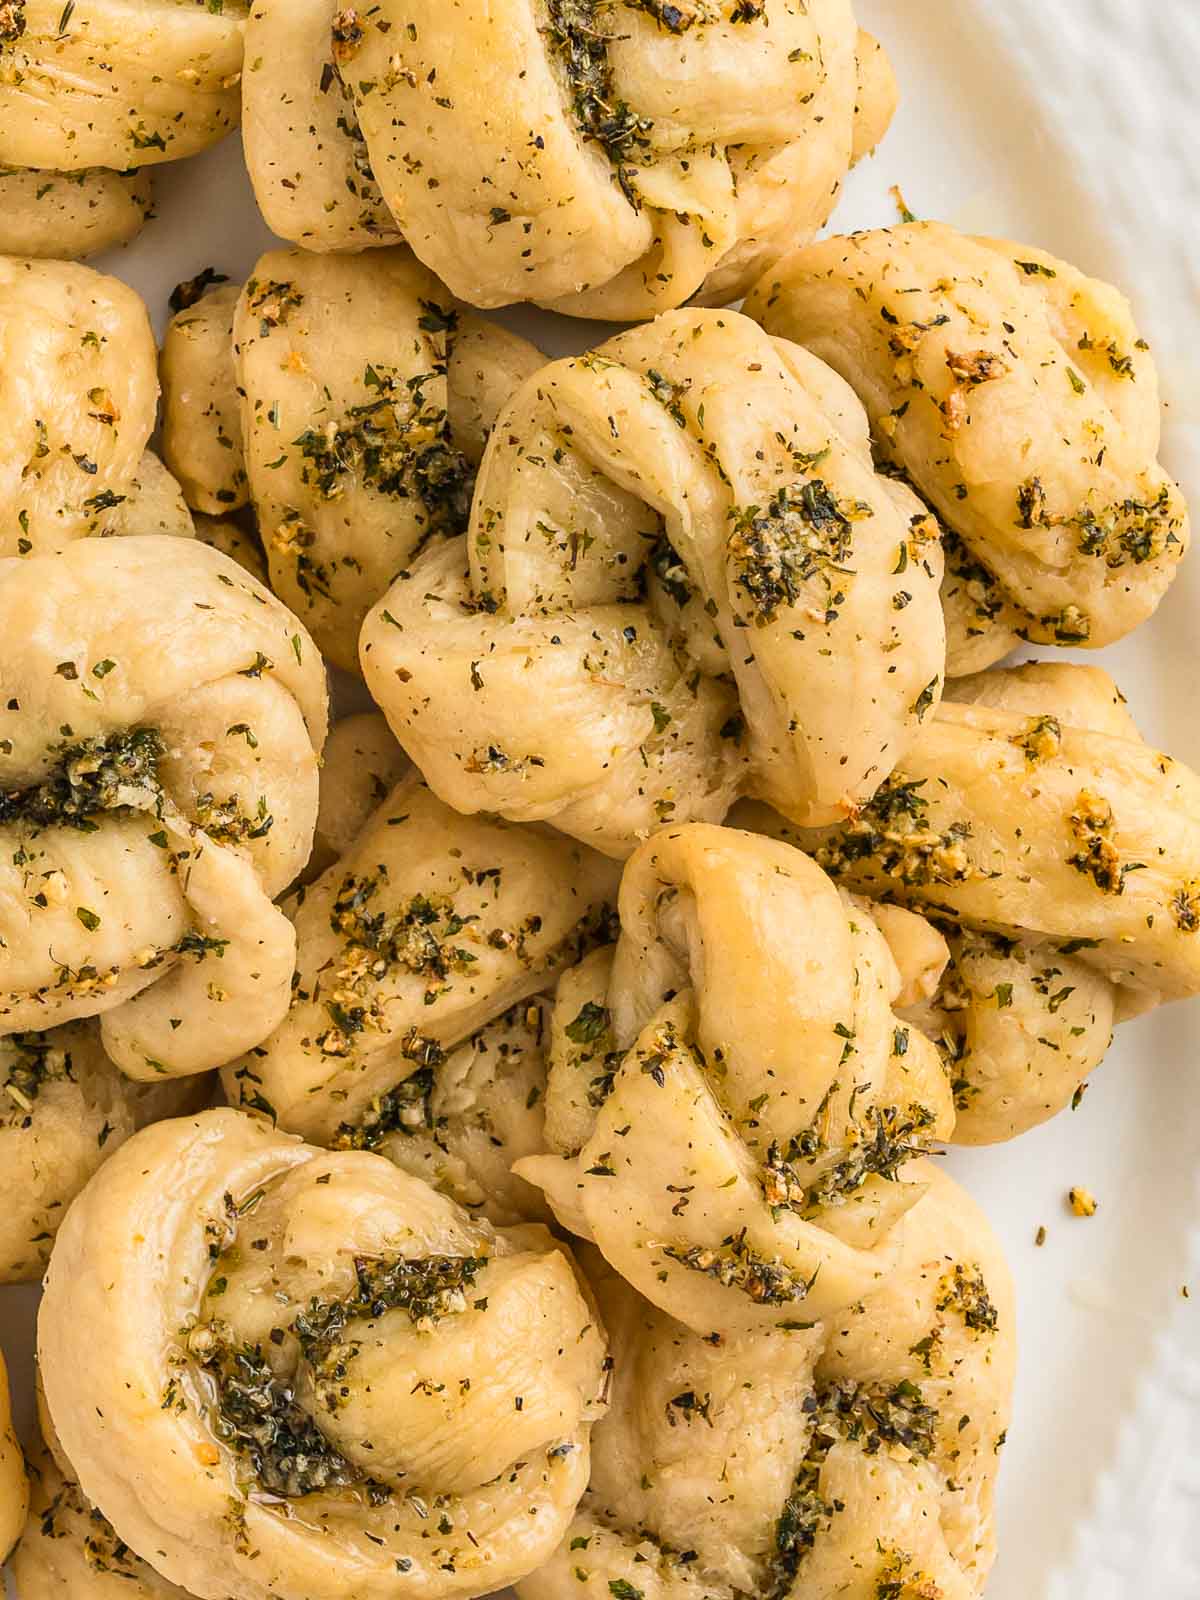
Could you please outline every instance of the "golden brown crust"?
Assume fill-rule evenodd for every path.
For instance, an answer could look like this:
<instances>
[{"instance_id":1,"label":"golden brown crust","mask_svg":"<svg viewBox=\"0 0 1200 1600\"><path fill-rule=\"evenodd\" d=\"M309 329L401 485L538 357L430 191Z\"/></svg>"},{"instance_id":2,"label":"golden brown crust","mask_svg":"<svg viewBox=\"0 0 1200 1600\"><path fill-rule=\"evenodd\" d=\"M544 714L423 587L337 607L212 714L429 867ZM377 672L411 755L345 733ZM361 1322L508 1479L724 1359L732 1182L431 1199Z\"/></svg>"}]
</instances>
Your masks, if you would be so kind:
<instances>
[{"instance_id":1,"label":"golden brown crust","mask_svg":"<svg viewBox=\"0 0 1200 1600\"><path fill-rule=\"evenodd\" d=\"M22 1528L29 1499L29 1488L22 1451L12 1426L7 1371L3 1356L0 1352L0 1560L6 1559Z\"/></svg>"},{"instance_id":2,"label":"golden brown crust","mask_svg":"<svg viewBox=\"0 0 1200 1600\"><path fill-rule=\"evenodd\" d=\"M154 425L157 397L154 341L145 306L136 293L119 280L75 264L0 257L0 401L6 421L6 447L0 469L0 556L55 553L83 536L107 533L133 482Z\"/></svg>"},{"instance_id":3,"label":"golden brown crust","mask_svg":"<svg viewBox=\"0 0 1200 1600\"><path fill-rule=\"evenodd\" d=\"M68 14L56 0L18 0L19 25L3 39L4 73L0 85L0 162L8 165L73 171L105 166L120 172L193 154L225 136L239 122L244 0L224 0L220 7L179 3L175 0L77 0Z\"/></svg>"},{"instance_id":4,"label":"golden brown crust","mask_svg":"<svg viewBox=\"0 0 1200 1600\"><path fill-rule=\"evenodd\" d=\"M0 254L59 260L80 259L123 245L133 239L149 219L153 202L150 174L143 171L114 171L101 167L68 172L0 166Z\"/></svg>"}]
</instances>

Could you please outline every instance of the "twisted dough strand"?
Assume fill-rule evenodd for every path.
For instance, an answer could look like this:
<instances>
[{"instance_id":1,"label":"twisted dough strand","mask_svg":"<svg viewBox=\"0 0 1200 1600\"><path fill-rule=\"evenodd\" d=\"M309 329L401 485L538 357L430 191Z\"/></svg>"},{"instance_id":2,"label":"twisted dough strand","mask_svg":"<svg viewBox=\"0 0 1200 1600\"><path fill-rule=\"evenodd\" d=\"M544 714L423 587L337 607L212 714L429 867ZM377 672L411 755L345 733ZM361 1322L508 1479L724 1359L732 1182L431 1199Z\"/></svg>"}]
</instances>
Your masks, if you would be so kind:
<instances>
[{"instance_id":1,"label":"twisted dough strand","mask_svg":"<svg viewBox=\"0 0 1200 1600\"><path fill-rule=\"evenodd\" d=\"M12 1558L13 1579L23 1600L156 1600L187 1600L186 1592L170 1584L125 1546L103 1515L85 1499L73 1475L64 1472L43 1442L31 1457L30 1515Z\"/></svg>"},{"instance_id":2,"label":"twisted dough strand","mask_svg":"<svg viewBox=\"0 0 1200 1600\"><path fill-rule=\"evenodd\" d=\"M540 1192L510 1172L514 1159L544 1150L546 997L535 993L605 924L610 873L599 861L502 828L465 826L422 792L401 752L380 715L363 713L338 723L324 749L316 842L296 911L311 891L319 914L303 922L299 969L312 974L311 939L324 952L321 909L346 942L311 990L298 985L297 1010L329 1058L333 1120L305 1121L311 1138L338 1148L374 1150L497 1225L548 1217ZM299 1036L285 1029L225 1076L232 1099L263 1112L280 1084L286 1126L294 1120L289 1082ZM394 852L389 841L412 821L416 831L408 849ZM561 873L570 868L583 899L563 895ZM508 954L490 958L488 971L476 973L481 946ZM428 806L429 827L409 810L414 794ZM369 1099L345 1088L365 1069ZM473 861L484 861L481 894L472 893ZM405 987L404 974L424 976L416 991ZM419 1031L434 1021L439 1038ZM360 1022L367 1036L353 1048ZM357 901L361 916L346 916Z\"/></svg>"}]
</instances>

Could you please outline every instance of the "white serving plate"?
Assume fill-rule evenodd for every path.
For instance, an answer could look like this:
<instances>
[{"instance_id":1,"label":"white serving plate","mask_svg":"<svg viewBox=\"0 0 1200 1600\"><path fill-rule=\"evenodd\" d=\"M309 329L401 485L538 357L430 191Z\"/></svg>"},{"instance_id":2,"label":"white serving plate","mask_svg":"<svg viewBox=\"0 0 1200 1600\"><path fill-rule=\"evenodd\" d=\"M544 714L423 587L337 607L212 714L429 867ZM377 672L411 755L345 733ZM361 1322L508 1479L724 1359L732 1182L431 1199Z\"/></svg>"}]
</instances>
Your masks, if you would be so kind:
<instances>
[{"instance_id":1,"label":"white serving plate","mask_svg":"<svg viewBox=\"0 0 1200 1600\"><path fill-rule=\"evenodd\" d=\"M950 1153L947 1165L986 1206L1007 1248L1019 1288L1021 1355L1015 1412L1000 1485L1000 1558L987 1600L1200 1600L1200 1011L1191 1003L1126 1024L1081 1107L1010 1146ZM858 0L859 18L888 44L902 82L903 108L881 152L853 176L836 218L838 229L895 221L889 187L898 182L915 213L1045 246L1126 287L1158 355L1168 403L1167 460L1200 508L1200 10L1199 0ZM171 286L208 265L243 276L270 239L254 207L235 140L159 179L159 220L130 248L101 263L144 293L160 328ZM1153 623L1099 658L1116 673L1148 738L1199 769L1200 555L1194 555ZM0 1336L12 1368L19 1422L31 1422L34 1289L0 1289ZM603 330L522 311L505 318L554 353L582 348ZM1063 1198L1072 1183L1091 1187L1101 1202L1093 1220L1072 1219ZM1048 1230L1044 1248L1033 1246L1039 1224Z\"/></svg>"}]
</instances>

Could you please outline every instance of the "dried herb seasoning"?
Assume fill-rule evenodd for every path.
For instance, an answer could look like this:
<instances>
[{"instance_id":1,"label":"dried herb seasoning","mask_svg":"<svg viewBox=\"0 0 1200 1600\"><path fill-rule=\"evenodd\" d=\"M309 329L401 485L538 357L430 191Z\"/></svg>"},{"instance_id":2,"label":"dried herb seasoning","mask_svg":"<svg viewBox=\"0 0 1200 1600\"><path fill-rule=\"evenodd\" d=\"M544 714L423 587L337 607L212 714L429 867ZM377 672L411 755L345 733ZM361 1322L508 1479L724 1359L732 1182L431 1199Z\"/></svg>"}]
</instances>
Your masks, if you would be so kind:
<instances>
[{"instance_id":1,"label":"dried herb seasoning","mask_svg":"<svg viewBox=\"0 0 1200 1600\"><path fill-rule=\"evenodd\" d=\"M345 1298L311 1301L305 1311L296 1316L293 1325L304 1358L314 1366L327 1365L336 1350L348 1351L343 1337L351 1321L374 1320L394 1310L404 1310L419 1329L427 1330L446 1317L469 1309L467 1294L489 1258L438 1255L418 1258L355 1259L356 1286L354 1292Z\"/></svg>"},{"instance_id":2,"label":"dried herb seasoning","mask_svg":"<svg viewBox=\"0 0 1200 1600\"><path fill-rule=\"evenodd\" d=\"M837 1501L826 1501L820 1489L821 1471L831 1449L841 1438L858 1444L869 1457L886 1448L907 1449L915 1459L929 1459L936 1445L937 1411L925 1403L920 1388L905 1379L894 1385L864 1384L843 1380L818 1387L804 1404L814 1422L808 1447L776 1525L774 1544L764 1591L769 1600L782 1600L789 1594L806 1555L812 1550L820 1533L844 1507Z\"/></svg>"},{"instance_id":3,"label":"dried herb seasoning","mask_svg":"<svg viewBox=\"0 0 1200 1600\"><path fill-rule=\"evenodd\" d=\"M1170 486L1164 482L1152 497L1143 499L1131 496L1103 507L1084 504L1071 516L1050 513L1045 488L1036 476L1023 483L1018 490L1019 526L1029 530L1042 527L1070 529L1075 535L1080 553L1102 559L1112 571L1132 562L1135 566L1160 557L1172 549L1181 556L1183 516L1172 496Z\"/></svg>"},{"instance_id":4,"label":"dried herb seasoning","mask_svg":"<svg viewBox=\"0 0 1200 1600\"><path fill-rule=\"evenodd\" d=\"M1068 826L1078 848L1068 858L1068 864L1087 877L1104 893L1118 895L1123 894L1125 875L1132 868L1121 865L1119 852L1112 836L1116 821L1111 804L1103 797L1090 790L1081 790L1068 820Z\"/></svg>"},{"instance_id":5,"label":"dried herb seasoning","mask_svg":"<svg viewBox=\"0 0 1200 1600\"><path fill-rule=\"evenodd\" d=\"M73 1079L72 1055L58 1046L49 1035L35 1032L22 1032L11 1035L3 1041L4 1049L0 1061L0 1116L11 1109L4 1100L8 1100L21 1113L30 1114L44 1086L50 1082Z\"/></svg>"},{"instance_id":6,"label":"dried herb seasoning","mask_svg":"<svg viewBox=\"0 0 1200 1600\"><path fill-rule=\"evenodd\" d=\"M966 1327L976 1333L994 1333L999 1325L998 1311L991 1300L981 1269L977 1266L967 1266L959 1261L941 1280L936 1308L939 1312L952 1311L961 1317Z\"/></svg>"},{"instance_id":7,"label":"dried herb seasoning","mask_svg":"<svg viewBox=\"0 0 1200 1600\"><path fill-rule=\"evenodd\" d=\"M966 881L974 871L964 844L973 831L965 819L953 821L944 831L931 827L928 818L929 803L922 793L926 780L911 781L897 773L887 780L853 820L834 832L813 853L818 863L833 876L851 871L860 864L869 863L887 876L913 887Z\"/></svg>"},{"instance_id":8,"label":"dried herb seasoning","mask_svg":"<svg viewBox=\"0 0 1200 1600\"><path fill-rule=\"evenodd\" d=\"M846 1203L873 1176L894 1183L906 1162L929 1153L932 1143L929 1131L937 1121L931 1109L914 1103L906 1107L894 1106L871 1107L848 1130L846 1151L833 1163L824 1167L814 1179L805 1181L797 1163L818 1161L826 1154L818 1139L815 1151L809 1129L784 1152L773 1146L767 1164L769 1176L767 1194L769 1203L780 1204L769 1197L779 1191L781 1177L787 1189L786 1204L808 1218L825 1208Z\"/></svg>"},{"instance_id":9,"label":"dried herb seasoning","mask_svg":"<svg viewBox=\"0 0 1200 1600\"><path fill-rule=\"evenodd\" d=\"M730 514L733 525L727 546L734 566L734 583L747 595L756 623L765 625L773 621L780 607L797 603L805 586L819 576L831 596L827 619L832 621L841 598L837 580L853 575L853 524L874 515L872 508L862 501L839 501L822 479L812 479L798 485L782 486L767 505L736 508Z\"/></svg>"},{"instance_id":10,"label":"dried herb seasoning","mask_svg":"<svg viewBox=\"0 0 1200 1600\"><path fill-rule=\"evenodd\" d=\"M430 1103L434 1084L434 1069L430 1066L423 1066L392 1088L375 1098L356 1124L344 1123L339 1126L331 1142L331 1149L375 1150L393 1133L412 1135L420 1131L433 1129L433 1120Z\"/></svg>"},{"instance_id":11,"label":"dried herb seasoning","mask_svg":"<svg viewBox=\"0 0 1200 1600\"><path fill-rule=\"evenodd\" d=\"M1010 742L1022 749L1029 764L1052 759L1060 753L1063 735L1062 726L1058 719L1050 715L1033 717L1021 733L1011 736Z\"/></svg>"},{"instance_id":12,"label":"dried herb seasoning","mask_svg":"<svg viewBox=\"0 0 1200 1600\"><path fill-rule=\"evenodd\" d=\"M334 1491L364 1484L366 1476L330 1444L296 1398L294 1382L277 1377L258 1345L234 1344L224 1324L205 1323L190 1331L187 1345L212 1382L217 1396L212 1424L216 1437L245 1461L259 1486L269 1493L292 1499L313 1493Z\"/></svg>"},{"instance_id":13,"label":"dried herb seasoning","mask_svg":"<svg viewBox=\"0 0 1200 1600\"><path fill-rule=\"evenodd\" d=\"M120 811L150 809L160 798L158 766L165 750L157 730L141 727L51 747L56 762L50 773L38 783L25 788L0 792L0 824L17 823L39 828L57 826L88 832L96 831L98 815Z\"/></svg>"},{"instance_id":14,"label":"dried herb seasoning","mask_svg":"<svg viewBox=\"0 0 1200 1600\"><path fill-rule=\"evenodd\" d=\"M181 282L171 291L168 301L170 312L177 313L192 308L204 297L211 288L229 281L228 276L207 265L193 278Z\"/></svg>"},{"instance_id":15,"label":"dried herb seasoning","mask_svg":"<svg viewBox=\"0 0 1200 1600\"><path fill-rule=\"evenodd\" d=\"M628 160L644 157L650 150L649 132L653 123L637 114L616 92L609 56L609 34L601 24L607 8L598 0L548 0L546 33L553 55L563 69L576 123L584 137L597 142L618 168Z\"/></svg>"},{"instance_id":16,"label":"dried herb seasoning","mask_svg":"<svg viewBox=\"0 0 1200 1600\"><path fill-rule=\"evenodd\" d=\"M735 1288L760 1305L782 1305L803 1302L811 1289L816 1276L804 1277L776 1258L765 1257L747 1242L746 1229L722 1239L718 1246L665 1246L662 1253L680 1265L714 1279L723 1286Z\"/></svg>"},{"instance_id":17,"label":"dried herb seasoning","mask_svg":"<svg viewBox=\"0 0 1200 1600\"><path fill-rule=\"evenodd\" d=\"M578 1045L594 1043L603 1036L610 1026L610 1015L607 1008L589 1000L583 1006L571 1023L567 1024L564 1030L567 1038Z\"/></svg>"},{"instance_id":18,"label":"dried herb seasoning","mask_svg":"<svg viewBox=\"0 0 1200 1600\"><path fill-rule=\"evenodd\" d=\"M354 484L390 498L420 501L431 532L462 534L468 525L475 475L474 468L452 442L449 418L445 408L426 398L424 387L445 371L423 373L404 379L391 368L370 363L364 371L364 384L374 398L347 409L343 416L303 430L290 444L301 456L300 478L319 498L333 502Z\"/></svg>"},{"instance_id":19,"label":"dried herb seasoning","mask_svg":"<svg viewBox=\"0 0 1200 1600\"><path fill-rule=\"evenodd\" d=\"M0 46L7 44L14 44L24 36L27 26L25 11L25 0L4 0L0 5Z\"/></svg>"}]
</instances>

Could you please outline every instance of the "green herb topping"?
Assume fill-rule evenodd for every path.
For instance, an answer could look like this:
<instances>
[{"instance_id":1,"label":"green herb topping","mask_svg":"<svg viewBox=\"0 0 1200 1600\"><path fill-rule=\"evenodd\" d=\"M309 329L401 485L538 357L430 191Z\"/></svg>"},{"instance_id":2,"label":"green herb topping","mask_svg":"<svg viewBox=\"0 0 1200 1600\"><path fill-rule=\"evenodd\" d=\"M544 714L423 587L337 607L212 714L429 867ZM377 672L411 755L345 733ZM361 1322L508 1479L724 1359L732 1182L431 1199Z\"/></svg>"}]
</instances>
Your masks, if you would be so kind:
<instances>
[{"instance_id":1,"label":"green herb topping","mask_svg":"<svg viewBox=\"0 0 1200 1600\"><path fill-rule=\"evenodd\" d=\"M1068 824L1078 848L1068 859L1068 863L1081 873L1089 877L1103 893L1118 895L1123 894L1125 875L1130 869L1121 865L1118 850L1112 836L1115 820L1111 804L1103 797L1090 790L1083 790L1078 795L1075 808L1069 815Z\"/></svg>"},{"instance_id":2,"label":"green herb topping","mask_svg":"<svg viewBox=\"0 0 1200 1600\"><path fill-rule=\"evenodd\" d=\"M332 1446L297 1400L293 1382L276 1376L258 1345L234 1345L224 1324L208 1323L195 1327L188 1336L188 1347L213 1382L217 1397L213 1427L216 1437L244 1459L257 1484L266 1492L291 1499L366 1484L365 1475ZM383 1501L388 1493L379 1486L372 1486L379 1492L371 1498Z\"/></svg>"},{"instance_id":3,"label":"green herb topping","mask_svg":"<svg viewBox=\"0 0 1200 1600\"><path fill-rule=\"evenodd\" d=\"M609 53L610 34L600 25L604 8L600 0L548 0L548 42L564 73L576 123L583 135L599 144L620 171L621 164L650 150L650 121L637 115L616 93ZM632 193L624 182L625 193Z\"/></svg>"},{"instance_id":4,"label":"green herb topping","mask_svg":"<svg viewBox=\"0 0 1200 1600\"><path fill-rule=\"evenodd\" d=\"M833 1517L843 1509L838 1501L826 1501L821 1492L821 1471L832 1447L840 1438L858 1444L867 1456L877 1455L885 1446L907 1449L915 1459L927 1459L936 1447L937 1412L925 1403L919 1388L906 1380L892 1386L842 1381L819 1387L804 1404L814 1423L809 1446L776 1527L775 1542L766 1594L770 1600L783 1600L791 1591L803 1561Z\"/></svg>"},{"instance_id":5,"label":"green herb topping","mask_svg":"<svg viewBox=\"0 0 1200 1600\"><path fill-rule=\"evenodd\" d=\"M998 1313L990 1298L981 1270L977 1266L969 1267L957 1262L941 1281L936 1308L940 1311L952 1310L962 1318L967 1328L976 1333L995 1333L999 1324Z\"/></svg>"},{"instance_id":6,"label":"green herb topping","mask_svg":"<svg viewBox=\"0 0 1200 1600\"><path fill-rule=\"evenodd\" d=\"M795 1210L809 1218L824 1208L840 1205L858 1193L870 1177L896 1182L901 1168L910 1160L929 1153L932 1143L927 1133L936 1121L932 1110L914 1103L905 1108L897 1106L872 1107L847 1131L847 1149L831 1165L824 1162L828 1154L813 1126L791 1142L786 1151L772 1145L764 1169L764 1193L769 1205ZM806 1162L821 1166L817 1176L805 1181L799 1166Z\"/></svg>"},{"instance_id":7,"label":"green herb topping","mask_svg":"<svg viewBox=\"0 0 1200 1600\"><path fill-rule=\"evenodd\" d=\"M777 1259L768 1258L754 1249L746 1240L746 1230L742 1228L738 1233L728 1236L716 1247L694 1245L689 1247L664 1246L663 1252L668 1258L689 1269L713 1278L723 1286L735 1288L757 1303L767 1305L781 1305L801 1302L806 1298L815 1280L815 1275L806 1279Z\"/></svg>"},{"instance_id":8,"label":"green herb topping","mask_svg":"<svg viewBox=\"0 0 1200 1600\"><path fill-rule=\"evenodd\" d=\"M164 749L158 732L147 728L137 728L55 747L56 766L42 782L24 789L0 792L0 824L20 823L35 827L61 826L87 832L96 831L98 814L131 809L146 810L159 796L158 764Z\"/></svg>"},{"instance_id":9,"label":"green herb topping","mask_svg":"<svg viewBox=\"0 0 1200 1600\"><path fill-rule=\"evenodd\" d=\"M746 593L756 622L763 626L773 621L780 607L797 603L804 586L819 577L826 592L825 621L834 621L844 600L840 579L852 575L853 523L873 516L872 507L861 501L839 502L822 480L813 479L797 486L781 487L767 505L735 508L730 514L734 526L727 545L734 564L734 583Z\"/></svg>"},{"instance_id":10,"label":"green herb topping","mask_svg":"<svg viewBox=\"0 0 1200 1600\"><path fill-rule=\"evenodd\" d=\"M972 835L969 821L957 820L942 832L930 826L928 819L929 802L921 793L926 781L909 781L897 774L888 779L855 818L823 842L813 854L822 868L834 876L851 871L861 863L868 863L887 876L914 887L967 881L974 873L964 842Z\"/></svg>"},{"instance_id":11,"label":"green herb topping","mask_svg":"<svg viewBox=\"0 0 1200 1600\"><path fill-rule=\"evenodd\" d=\"M168 303L171 313L177 313L189 309L198 303L212 287L229 281L227 275L219 272L209 265L193 278L180 282L171 292Z\"/></svg>"},{"instance_id":12,"label":"green herb topping","mask_svg":"<svg viewBox=\"0 0 1200 1600\"><path fill-rule=\"evenodd\" d=\"M306 430L291 442L303 459L302 480L324 500L339 499L353 483L390 498L419 501L425 511L429 532L464 533L469 519L475 472L463 454L453 446L447 410L426 398L422 387L440 373L425 373L406 380L390 368L373 364L366 369L366 386L375 392L375 398L348 409L343 419Z\"/></svg>"},{"instance_id":13,"label":"green herb topping","mask_svg":"<svg viewBox=\"0 0 1200 1600\"><path fill-rule=\"evenodd\" d=\"M73 1079L71 1054L55 1044L50 1035L34 1032L24 1032L11 1035L3 1041L3 1054L0 1058L0 1114L14 1110L28 1119L43 1087L49 1082Z\"/></svg>"},{"instance_id":14,"label":"green herb topping","mask_svg":"<svg viewBox=\"0 0 1200 1600\"><path fill-rule=\"evenodd\" d=\"M375 1150L393 1133L411 1135L434 1127L430 1103L434 1082L434 1069L425 1065L386 1092L376 1097L357 1124L342 1123L331 1142L331 1149Z\"/></svg>"},{"instance_id":15,"label":"green herb topping","mask_svg":"<svg viewBox=\"0 0 1200 1600\"><path fill-rule=\"evenodd\" d=\"M1082 505L1071 515L1050 514L1044 485L1036 476L1022 484L1018 492L1019 526L1026 529L1063 527L1074 531L1080 553L1103 559L1108 568L1115 571L1130 562L1137 566L1170 552L1177 558L1183 554L1182 538L1183 515L1180 505L1165 482L1148 498L1129 497L1104 506Z\"/></svg>"}]
</instances>

